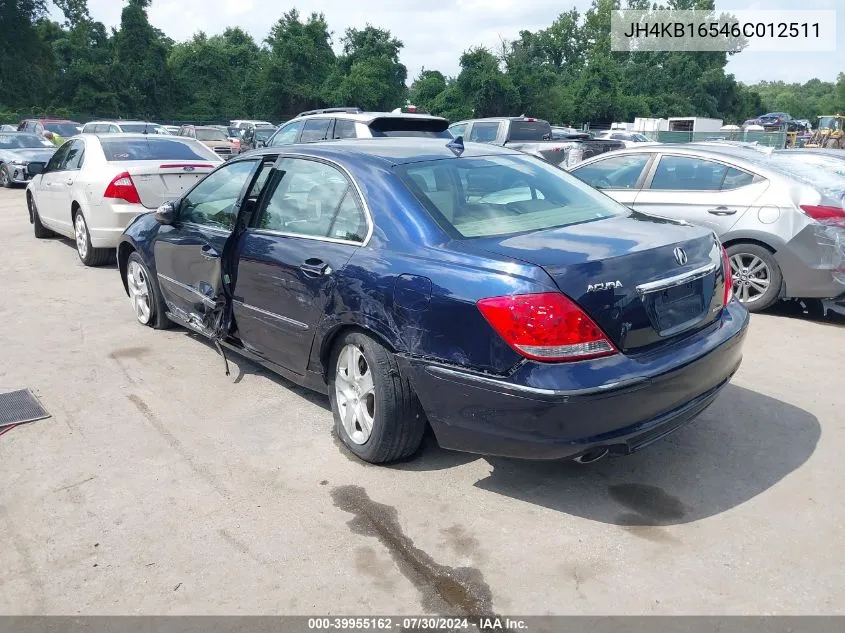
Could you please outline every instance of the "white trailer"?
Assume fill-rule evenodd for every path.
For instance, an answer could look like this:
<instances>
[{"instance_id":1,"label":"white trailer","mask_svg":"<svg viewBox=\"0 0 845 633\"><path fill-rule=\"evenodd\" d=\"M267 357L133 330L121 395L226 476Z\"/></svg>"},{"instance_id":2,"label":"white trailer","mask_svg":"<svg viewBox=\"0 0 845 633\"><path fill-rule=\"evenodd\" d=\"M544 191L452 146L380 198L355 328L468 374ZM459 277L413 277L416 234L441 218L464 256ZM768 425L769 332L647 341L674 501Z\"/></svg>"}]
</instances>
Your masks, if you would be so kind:
<instances>
[{"instance_id":1,"label":"white trailer","mask_svg":"<svg viewBox=\"0 0 845 633\"><path fill-rule=\"evenodd\" d=\"M668 130L668 123L667 119L661 118L635 117L632 131L639 132L656 132Z\"/></svg>"},{"instance_id":2,"label":"white trailer","mask_svg":"<svg viewBox=\"0 0 845 633\"><path fill-rule=\"evenodd\" d=\"M724 125L723 120L698 117L670 117L668 120L668 131L697 133L716 132Z\"/></svg>"}]
</instances>

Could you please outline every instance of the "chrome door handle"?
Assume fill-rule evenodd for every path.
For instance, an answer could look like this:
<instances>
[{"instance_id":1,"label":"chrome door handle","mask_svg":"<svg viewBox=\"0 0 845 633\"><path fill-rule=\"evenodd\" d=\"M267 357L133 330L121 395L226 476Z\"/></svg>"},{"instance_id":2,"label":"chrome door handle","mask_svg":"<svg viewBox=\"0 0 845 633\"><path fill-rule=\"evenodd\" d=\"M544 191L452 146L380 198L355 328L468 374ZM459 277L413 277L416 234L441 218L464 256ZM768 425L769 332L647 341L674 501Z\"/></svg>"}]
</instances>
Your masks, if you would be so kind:
<instances>
[{"instance_id":1,"label":"chrome door handle","mask_svg":"<svg viewBox=\"0 0 845 633\"><path fill-rule=\"evenodd\" d=\"M302 264L299 267L306 276L316 277L326 275L330 275L332 271L331 267L326 263L319 259L315 258L310 258Z\"/></svg>"},{"instance_id":2,"label":"chrome door handle","mask_svg":"<svg viewBox=\"0 0 845 633\"><path fill-rule=\"evenodd\" d=\"M65 178L64 184L68 186L72 186L73 182L74 182L73 179L69 178L67 178L66 180Z\"/></svg>"},{"instance_id":3,"label":"chrome door handle","mask_svg":"<svg viewBox=\"0 0 845 633\"><path fill-rule=\"evenodd\" d=\"M724 206L719 206L719 207L708 209L707 212L714 215L722 216L726 216L736 214L737 211L734 209L730 209Z\"/></svg>"}]
</instances>

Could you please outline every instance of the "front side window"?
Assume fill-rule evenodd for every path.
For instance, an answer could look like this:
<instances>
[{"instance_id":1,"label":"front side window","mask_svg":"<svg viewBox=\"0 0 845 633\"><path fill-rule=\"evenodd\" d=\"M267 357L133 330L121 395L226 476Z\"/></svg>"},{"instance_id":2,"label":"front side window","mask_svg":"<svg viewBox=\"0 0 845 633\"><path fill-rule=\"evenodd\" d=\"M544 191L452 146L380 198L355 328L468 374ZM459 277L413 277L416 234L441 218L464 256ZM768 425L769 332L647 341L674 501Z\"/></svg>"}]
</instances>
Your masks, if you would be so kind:
<instances>
[{"instance_id":1,"label":"front side window","mask_svg":"<svg viewBox=\"0 0 845 633\"><path fill-rule=\"evenodd\" d=\"M80 169L83 163L85 146L81 140L76 140L71 142L69 150L61 169L69 171Z\"/></svg>"},{"instance_id":2,"label":"front side window","mask_svg":"<svg viewBox=\"0 0 845 633\"><path fill-rule=\"evenodd\" d=\"M270 139L269 146L273 147L287 145L295 143L304 122L300 120L290 123L280 128L276 134Z\"/></svg>"},{"instance_id":3,"label":"front side window","mask_svg":"<svg viewBox=\"0 0 845 633\"><path fill-rule=\"evenodd\" d=\"M565 172L544 162L525 156L502 156L438 160L400 165L395 168L399 177L439 224L448 232L456 237L471 238L541 230L600 219L619 214L627 214L629 210Z\"/></svg>"},{"instance_id":4,"label":"front side window","mask_svg":"<svg viewBox=\"0 0 845 633\"><path fill-rule=\"evenodd\" d=\"M727 170L727 166L714 161L685 156L664 156L660 159L649 189L658 190L704 191L715 191L721 188L722 181Z\"/></svg>"},{"instance_id":5,"label":"front side window","mask_svg":"<svg viewBox=\"0 0 845 633\"><path fill-rule=\"evenodd\" d=\"M631 154L611 157L575 168L571 173L591 186L598 189L631 189L635 188L642 172L649 160L649 154Z\"/></svg>"},{"instance_id":6,"label":"front side window","mask_svg":"<svg viewBox=\"0 0 845 633\"><path fill-rule=\"evenodd\" d=\"M52 156L45 167L45 172L58 171L62 170L62 166L65 162L72 143L69 141L63 144Z\"/></svg>"},{"instance_id":7,"label":"front side window","mask_svg":"<svg viewBox=\"0 0 845 633\"><path fill-rule=\"evenodd\" d=\"M233 228L237 214L237 202L241 192L255 166L255 161L239 161L222 167L205 178L184 198L180 206L179 217L180 221L229 231Z\"/></svg>"},{"instance_id":8,"label":"front side window","mask_svg":"<svg viewBox=\"0 0 845 633\"><path fill-rule=\"evenodd\" d=\"M489 143L495 141L498 133L499 123L495 122L482 122L478 123L474 123L471 129L469 140L474 142Z\"/></svg>"},{"instance_id":9,"label":"front side window","mask_svg":"<svg viewBox=\"0 0 845 633\"><path fill-rule=\"evenodd\" d=\"M321 118L319 119L311 119L306 121L302 133L300 141L303 143L314 142L326 139L326 137L331 120L327 118Z\"/></svg>"},{"instance_id":10,"label":"front side window","mask_svg":"<svg viewBox=\"0 0 845 633\"><path fill-rule=\"evenodd\" d=\"M367 231L366 217L355 191L346 176L333 166L317 161L295 158L284 158L279 161L268 184L267 202L257 221L258 228L311 238L326 238L357 242L363 242Z\"/></svg>"}]
</instances>

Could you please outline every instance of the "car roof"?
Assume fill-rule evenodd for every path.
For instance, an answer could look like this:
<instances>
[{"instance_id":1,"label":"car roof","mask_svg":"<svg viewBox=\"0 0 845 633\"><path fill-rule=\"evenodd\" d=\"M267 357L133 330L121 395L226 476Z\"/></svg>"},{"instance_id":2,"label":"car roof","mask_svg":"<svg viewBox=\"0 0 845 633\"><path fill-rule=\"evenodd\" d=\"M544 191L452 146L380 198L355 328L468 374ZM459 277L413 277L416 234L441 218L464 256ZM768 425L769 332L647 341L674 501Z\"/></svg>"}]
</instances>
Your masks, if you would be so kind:
<instances>
[{"instance_id":1,"label":"car roof","mask_svg":"<svg viewBox=\"0 0 845 633\"><path fill-rule=\"evenodd\" d=\"M450 149L451 139L414 137L383 137L379 138L334 140L274 147L262 148L236 157L235 160L263 155L290 154L309 155L334 159L342 161L351 157L366 157L381 161L387 165L394 165L441 159L453 159L459 157ZM525 155L518 151L483 143L466 143L460 157L464 158L471 157L506 155Z\"/></svg>"},{"instance_id":2,"label":"car roof","mask_svg":"<svg viewBox=\"0 0 845 633\"><path fill-rule=\"evenodd\" d=\"M315 118L333 118L344 119L368 123L376 119L387 118L428 120L443 120L443 117L436 116L428 114L410 113L374 112L330 112L311 114L307 114L295 117L289 121L303 120Z\"/></svg>"},{"instance_id":3,"label":"car roof","mask_svg":"<svg viewBox=\"0 0 845 633\"><path fill-rule=\"evenodd\" d=\"M521 116L505 116L501 117L491 117L467 119L450 124L455 125L460 123L479 122L491 122L514 121L537 122L541 122L548 123L548 121L542 118ZM563 127L562 125L557 127Z\"/></svg>"}]
</instances>

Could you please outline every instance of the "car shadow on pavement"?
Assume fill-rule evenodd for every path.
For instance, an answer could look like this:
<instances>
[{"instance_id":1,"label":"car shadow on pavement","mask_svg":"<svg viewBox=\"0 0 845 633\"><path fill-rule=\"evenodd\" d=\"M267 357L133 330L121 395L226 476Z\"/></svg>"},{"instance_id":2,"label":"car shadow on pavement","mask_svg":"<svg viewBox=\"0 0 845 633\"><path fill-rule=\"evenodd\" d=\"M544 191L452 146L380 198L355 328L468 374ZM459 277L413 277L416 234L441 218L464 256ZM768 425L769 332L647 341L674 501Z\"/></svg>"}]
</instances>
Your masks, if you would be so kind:
<instances>
[{"instance_id":1,"label":"car shadow on pavement","mask_svg":"<svg viewBox=\"0 0 845 633\"><path fill-rule=\"evenodd\" d=\"M490 475L474 484L477 488L587 519L624 526L646 538L660 539L669 536L660 533L659 526L687 523L719 514L746 502L769 489L808 460L816 448L821 432L818 420L808 412L779 400L730 384L709 409L690 425L634 455L608 458L590 465L580 465L571 461L537 462L498 458L485 458L492 467Z\"/></svg>"},{"instance_id":2,"label":"car shadow on pavement","mask_svg":"<svg viewBox=\"0 0 845 633\"><path fill-rule=\"evenodd\" d=\"M46 239L52 239L72 249L75 256L78 258L77 248L75 240L61 236L56 235L56 236ZM98 269L107 269L117 270L117 264L116 257L114 257L106 264L92 267ZM82 265L80 260L80 265Z\"/></svg>"},{"instance_id":3,"label":"car shadow on pavement","mask_svg":"<svg viewBox=\"0 0 845 633\"><path fill-rule=\"evenodd\" d=\"M250 375L263 377L274 383L279 387L291 392L326 410L331 411L330 403L327 396L300 386L227 348L226 355L230 370L230 376L235 384L241 383L245 376ZM209 348L215 355L219 355L214 343L204 336L183 328L185 335ZM220 369L222 373L224 369L223 360L219 359Z\"/></svg>"},{"instance_id":4,"label":"car shadow on pavement","mask_svg":"<svg viewBox=\"0 0 845 633\"><path fill-rule=\"evenodd\" d=\"M784 300L776 303L765 311L764 314L797 319L829 325L840 326L845 326L845 305L834 304L817 299L805 299L801 300Z\"/></svg>"}]
</instances>

